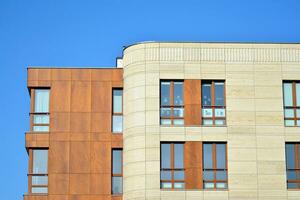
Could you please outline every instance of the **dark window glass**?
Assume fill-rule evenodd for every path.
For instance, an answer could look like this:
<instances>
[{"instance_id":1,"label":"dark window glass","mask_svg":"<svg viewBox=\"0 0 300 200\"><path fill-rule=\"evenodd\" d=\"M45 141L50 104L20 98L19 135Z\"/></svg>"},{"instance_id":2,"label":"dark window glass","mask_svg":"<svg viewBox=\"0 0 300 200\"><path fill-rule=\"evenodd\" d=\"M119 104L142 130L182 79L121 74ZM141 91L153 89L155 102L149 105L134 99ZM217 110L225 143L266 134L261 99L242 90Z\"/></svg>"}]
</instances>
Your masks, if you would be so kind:
<instances>
[{"instance_id":1,"label":"dark window glass","mask_svg":"<svg viewBox=\"0 0 300 200\"><path fill-rule=\"evenodd\" d=\"M225 125L226 116L225 107L225 85L224 81L207 81L207 80L202 82L202 124L208 126L216 126Z\"/></svg>"},{"instance_id":2,"label":"dark window glass","mask_svg":"<svg viewBox=\"0 0 300 200\"><path fill-rule=\"evenodd\" d=\"M184 144L182 143L161 143L161 165L160 178L161 184L160 184L162 189L183 189L185 186L184 162Z\"/></svg>"},{"instance_id":3,"label":"dark window glass","mask_svg":"<svg viewBox=\"0 0 300 200\"><path fill-rule=\"evenodd\" d=\"M203 185L204 189L226 189L227 187L227 169L226 150L226 143L203 143Z\"/></svg>"},{"instance_id":4,"label":"dark window glass","mask_svg":"<svg viewBox=\"0 0 300 200\"><path fill-rule=\"evenodd\" d=\"M204 164L204 168L210 169L213 168L212 163L212 144L203 144L203 154Z\"/></svg>"},{"instance_id":5,"label":"dark window glass","mask_svg":"<svg viewBox=\"0 0 300 200\"><path fill-rule=\"evenodd\" d=\"M160 167L165 168L171 168L170 162L171 162L170 145L171 144L161 144L161 164L162 166Z\"/></svg>"},{"instance_id":6,"label":"dark window glass","mask_svg":"<svg viewBox=\"0 0 300 200\"><path fill-rule=\"evenodd\" d=\"M287 183L288 189L300 189L300 162L299 164L300 156L299 158L300 152L300 143L286 143L285 149L286 155L286 171Z\"/></svg>"},{"instance_id":7,"label":"dark window glass","mask_svg":"<svg viewBox=\"0 0 300 200\"><path fill-rule=\"evenodd\" d=\"M224 106L224 82L215 82L215 105L218 106Z\"/></svg>"},{"instance_id":8,"label":"dark window glass","mask_svg":"<svg viewBox=\"0 0 300 200\"><path fill-rule=\"evenodd\" d=\"M202 105L206 106L210 106L211 104L211 84L205 83L206 84L202 84Z\"/></svg>"},{"instance_id":9,"label":"dark window glass","mask_svg":"<svg viewBox=\"0 0 300 200\"><path fill-rule=\"evenodd\" d=\"M113 106L112 111L113 109L112 120L112 132L115 133L122 133L123 129L123 90L119 88L116 88L112 90L113 95Z\"/></svg>"},{"instance_id":10,"label":"dark window glass","mask_svg":"<svg viewBox=\"0 0 300 200\"><path fill-rule=\"evenodd\" d=\"M161 105L170 105L170 82L161 82Z\"/></svg>"},{"instance_id":11,"label":"dark window glass","mask_svg":"<svg viewBox=\"0 0 300 200\"><path fill-rule=\"evenodd\" d=\"M178 169L183 168L183 161L184 155L183 144L174 144L174 167L175 169L180 168Z\"/></svg>"},{"instance_id":12,"label":"dark window glass","mask_svg":"<svg viewBox=\"0 0 300 200\"><path fill-rule=\"evenodd\" d=\"M112 194L120 194L122 193L123 183L123 176L122 163L123 161L122 156L123 152L122 149L113 149L112 152L112 183L111 181L112 187Z\"/></svg>"},{"instance_id":13,"label":"dark window glass","mask_svg":"<svg viewBox=\"0 0 300 200\"><path fill-rule=\"evenodd\" d=\"M160 100L160 124L163 125L184 125L184 113L183 92L183 81L161 81L160 86L161 86L160 91L161 89Z\"/></svg>"}]
</instances>

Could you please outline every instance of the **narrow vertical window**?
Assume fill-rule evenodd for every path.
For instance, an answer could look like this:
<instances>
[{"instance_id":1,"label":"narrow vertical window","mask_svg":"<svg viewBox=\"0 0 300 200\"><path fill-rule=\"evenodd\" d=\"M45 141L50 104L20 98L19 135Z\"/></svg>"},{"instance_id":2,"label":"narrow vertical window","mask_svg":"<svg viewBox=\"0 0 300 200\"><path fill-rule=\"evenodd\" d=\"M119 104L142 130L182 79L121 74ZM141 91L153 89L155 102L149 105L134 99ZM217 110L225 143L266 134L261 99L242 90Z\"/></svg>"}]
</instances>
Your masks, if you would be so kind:
<instances>
[{"instance_id":1,"label":"narrow vertical window","mask_svg":"<svg viewBox=\"0 0 300 200\"><path fill-rule=\"evenodd\" d=\"M221 125L225 125L226 121L225 102L225 82L223 81L202 81L202 124L205 125L211 126L216 125L216 126Z\"/></svg>"},{"instance_id":2,"label":"narrow vertical window","mask_svg":"<svg viewBox=\"0 0 300 200\"><path fill-rule=\"evenodd\" d=\"M227 187L227 152L226 143L203 143L203 185L204 189L226 189Z\"/></svg>"},{"instance_id":3,"label":"narrow vertical window","mask_svg":"<svg viewBox=\"0 0 300 200\"><path fill-rule=\"evenodd\" d=\"M48 150L46 149L32 149L29 151L30 157L30 162L31 162L30 166L29 180L29 184L31 187L30 193L48 193Z\"/></svg>"},{"instance_id":4,"label":"narrow vertical window","mask_svg":"<svg viewBox=\"0 0 300 200\"><path fill-rule=\"evenodd\" d=\"M50 90L48 89L34 89L32 94L34 95L34 100L33 113L31 113L32 127L32 131L37 132L48 132L49 130L49 96Z\"/></svg>"},{"instance_id":5,"label":"narrow vertical window","mask_svg":"<svg viewBox=\"0 0 300 200\"><path fill-rule=\"evenodd\" d=\"M300 189L300 143L286 143L285 149L286 151L286 157L287 183L287 188L290 189Z\"/></svg>"},{"instance_id":6,"label":"narrow vertical window","mask_svg":"<svg viewBox=\"0 0 300 200\"><path fill-rule=\"evenodd\" d=\"M184 162L184 144L182 143L161 143L161 175L160 173L161 187L163 189L184 189L185 187L185 183Z\"/></svg>"},{"instance_id":7,"label":"narrow vertical window","mask_svg":"<svg viewBox=\"0 0 300 200\"><path fill-rule=\"evenodd\" d=\"M122 149L113 149L112 152L112 194L117 194L115 195L122 194L123 190L123 171L122 166L123 160L122 153Z\"/></svg>"},{"instance_id":8,"label":"narrow vertical window","mask_svg":"<svg viewBox=\"0 0 300 200\"><path fill-rule=\"evenodd\" d=\"M283 84L284 107L284 118L285 126L300 126L300 83L293 81L285 81Z\"/></svg>"},{"instance_id":9,"label":"narrow vertical window","mask_svg":"<svg viewBox=\"0 0 300 200\"><path fill-rule=\"evenodd\" d=\"M183 125L184 123L184 113L183 92L183 81L161 81L160 86L160 124L163 125Z\"/></svg>"},{"instance_id":10,"label":"narrow vertical window","mask_svg":"<svg viewBox=\"0 0 300 200\"><path fill-rule=\"evenodd\" d=\"M112 108L113 112L112 119L112 132L115 133L122 133L123 129L123 90L121 89L113 89L113 104Z\"/></svg>"}]
</instances>

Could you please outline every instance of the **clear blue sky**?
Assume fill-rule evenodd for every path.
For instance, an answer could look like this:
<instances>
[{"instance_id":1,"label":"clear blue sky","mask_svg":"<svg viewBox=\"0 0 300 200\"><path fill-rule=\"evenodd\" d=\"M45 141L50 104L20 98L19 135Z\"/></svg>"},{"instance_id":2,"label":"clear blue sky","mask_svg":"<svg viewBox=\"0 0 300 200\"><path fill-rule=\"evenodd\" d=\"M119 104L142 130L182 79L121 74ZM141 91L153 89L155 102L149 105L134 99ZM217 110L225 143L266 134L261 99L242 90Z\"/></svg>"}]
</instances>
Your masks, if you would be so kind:
<instances>
[{"instance_id":1,"label":"clear blue sky","mask_svg":"<svg viewBox=\"0 0 300 200\"><path fill-rule=\"evenodd\" d=\"M300 42L300 0L293 0L184 0L87 0L0 0L0 57L1 91L2 97L0 101L1 106L0 181L1 199L6 200L22 199L22 195L27 189L27 156L24 146L24 132L28 130L29 122L28 116L29 108L29 97L26 87L26 66L114 66L116 57L122 55L122 47L140 41L227 41L270 42Z\"/></svg>"}]
</instances>

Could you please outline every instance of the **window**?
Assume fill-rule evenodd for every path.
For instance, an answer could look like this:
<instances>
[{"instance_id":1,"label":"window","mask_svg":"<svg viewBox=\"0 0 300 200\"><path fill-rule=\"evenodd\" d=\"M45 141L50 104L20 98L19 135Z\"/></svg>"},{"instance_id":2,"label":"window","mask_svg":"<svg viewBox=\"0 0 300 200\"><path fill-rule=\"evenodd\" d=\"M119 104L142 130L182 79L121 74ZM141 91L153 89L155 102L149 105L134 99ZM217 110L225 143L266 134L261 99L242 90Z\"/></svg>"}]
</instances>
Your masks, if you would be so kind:
<instances>
[{"instance_id":1,"label":"window","mask_svg":"<svg viewBox=\"0 0 300 200\"><path fill-rule=\"evenodd\" d=\"M300 143L286 143L286 157L287 183L287 188L290 189L300 189Z\"/></svg>"},{"instance_id":2,"label":"window","mask_svg":"<svg viewBox=\"0 0 300 200\"><path fill-rule=\"evenodd\" d=\"M225 92L224 81L202 81L202 124L205 125L225 125L225 119L226 121L225 112Z\"/></svg>"},{"instance_id":3,"label":"window","mask_svg":"<svg viewBox=\"0 0 300 200\"><path fill-rule=\"evenodd\" d=\"M115 133L122 133L123 129L123 94L123 90L121 89L113 89L113 107L112 124L112 132Z\"/></svg>"},{"instance_id":4,"label":"window","mask_svg":"<svg viewBox=\"0 0 300 200\"><path fill-rule=\"evenodd\" d=\"M122 194L123 187L123 183L122 179L123 175L122 163L123 161L122 153L122 149L113 149L112 152L112 194Z\"/></svg>"},{"instance_id":5,"label":"window","mask_svg":"<svg viewBox=\"0 0 300 200\"><path fill-rule=\"evenodd\" d=\"M283 83L284 107L284 116L285 126L300 126L300 82L291 81L287 81Z\"/></svg>"},{"instance_id":6,"label":"window","mask_svg":"<svg viewBox=\"0 0 300 200\"><path fill-rule=\"evenodd\" d=\"M161 143L161 174L160 172L161 188L164 189L181 189L185 188L185 183L184 162L184 143Z\"/></svg>"},{"instance_id":7,"label":"window","mask_svg":"<svg viewBox=\"0 0 300 200\"><path fill-rule=\"evenodd\" d=\"M32 127L32 131L37 132L48 132L49 130L49 94L50 90L48 89L35 89L33 90L34 100L34 109L32 114L31 112Z\"/></svg>"},{"instance_id":8,"label":"window","mask_svg":"<svg viewBox=\"0 0 300 200\"><path fill-rule=\"evenodd\" d=\"M184 114L183 93L183 81L161 81L160 86L160 121L161 125L183 125L184 123Z\"/></svg>"},{"instance_id":9,"label":"window","mask_svg":"<svg viewBox=\"0 0 300 200\"><path fill-rule=\"evenodd\" d=\"M203 185L204 189L226 189L227 187L227 152L226 143L203 143Z\"/></svg>"},{"instance_id":10,"label":"window","mask_svg":"<svg viewBox=\"0 0 300 200\"><path fill-rule=\"evenodd\" d=\"M29 178L29 185L31 189L30 192L33 193L48 193L48 150L46 149L30 149L29 153L30 157L30 164L31 162L29 169L30 169Z\"/></svg>"}]
</instances>

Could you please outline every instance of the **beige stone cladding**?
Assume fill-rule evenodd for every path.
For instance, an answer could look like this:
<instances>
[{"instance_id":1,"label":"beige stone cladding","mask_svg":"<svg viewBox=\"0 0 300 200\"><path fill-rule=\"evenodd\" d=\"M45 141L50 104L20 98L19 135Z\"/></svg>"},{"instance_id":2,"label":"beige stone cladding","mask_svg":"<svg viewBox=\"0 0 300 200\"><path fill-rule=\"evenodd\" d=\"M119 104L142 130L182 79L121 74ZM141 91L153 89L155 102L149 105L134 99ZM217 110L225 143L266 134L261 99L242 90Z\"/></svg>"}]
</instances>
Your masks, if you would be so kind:
<instances>
[{"instance_id":1,"label":"beige stone cladding","mask_svg":"<svg viewBox=\"0 0 300 200\"><path fill-rule=\"evenodd\" d=\"M124 50L123 64L124 70L124 200L138 199L181 200L203 199L208 200L247 200L300 199L300 191L287 191L285 167L285 142L294 141L300 141L300 128L292 127L284 127L282 84L282 80L300 80L300 44L266 44L244 43L158 43L152 42L133 45ZM160 141L227 141L228 151L228 190L218 191L197 190L169 191L160 189ZM226 126L222 127L187 126L179 127L161 127L159 123L159 87L160 79L224 79L226 86Z\"/></svg>"}]
</instances>

